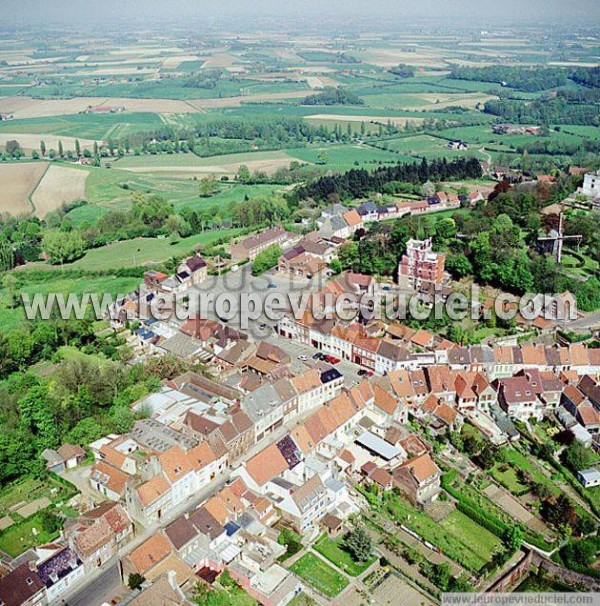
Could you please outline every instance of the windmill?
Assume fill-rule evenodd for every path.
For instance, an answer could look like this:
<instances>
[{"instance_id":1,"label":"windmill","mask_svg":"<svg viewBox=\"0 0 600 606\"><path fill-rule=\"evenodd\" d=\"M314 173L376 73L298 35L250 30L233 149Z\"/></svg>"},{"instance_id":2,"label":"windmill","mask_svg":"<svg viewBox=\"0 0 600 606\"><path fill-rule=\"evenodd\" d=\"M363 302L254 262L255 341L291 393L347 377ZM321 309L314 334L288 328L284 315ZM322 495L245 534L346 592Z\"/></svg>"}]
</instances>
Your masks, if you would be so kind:
<instances>
[{"instance_id":1,"label":"windmill","mask_svg":"<svg viewBox=\"0 0 600 606\"><path fill-rule=\"evenodd\" d=\"M543 251L548 252L552 254L557 264L560 264L562 259L563 243L566 241L576 241L578 249L584 236L580 235L564 235L563 226L563 214L562 212L558 214L559 220L558 228L550 230L547 236L538 237L538 241Z\"/></svg>"}]
</instances>

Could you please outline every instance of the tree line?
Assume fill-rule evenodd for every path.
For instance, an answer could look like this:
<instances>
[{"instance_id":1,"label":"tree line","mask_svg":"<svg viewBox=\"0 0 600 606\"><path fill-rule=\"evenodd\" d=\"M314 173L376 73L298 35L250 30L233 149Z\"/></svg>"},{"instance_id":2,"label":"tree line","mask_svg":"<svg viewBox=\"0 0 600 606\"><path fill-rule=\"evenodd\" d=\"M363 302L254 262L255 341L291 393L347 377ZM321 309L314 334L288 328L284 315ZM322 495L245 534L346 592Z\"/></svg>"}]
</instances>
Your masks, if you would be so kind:
<instances>
[{"instance_id":1,"label":"tree line","mask_svg":"<svg viewBox=\"0 0 600 606\"><path fill-rule=\"evenodd\" d=\"M524 67L493 65L482 67L468 67L454 66L451 71L450 77L454 79L473 81L490 82L499 84L525 92L537 92L566 85L568 81L568 72L562 68L544 67Z\"/></svg>"},{"instance_id":2,"label":"tree line","mask_svg":"<svg viewBox=\"0 0 600 606\"><path fill-rule=\"evenodd\" d=\"M428 160L424 159L420 162L410 163L402 163L392 166L379 167L373 171L368 171L364 169L353 169L345 173L325 176L297 189L291 196L297 200L312 198L316 200L326 200L333 195L338 195L343 199L362 198L376 192L382 192L388 183L399 181L411 184L423 184L429 180L436 181L471 179L477 179L482 177L482 169L478 160L473 158L458 158L448 163L447 158Z\"/></svg>"}]
</instances>

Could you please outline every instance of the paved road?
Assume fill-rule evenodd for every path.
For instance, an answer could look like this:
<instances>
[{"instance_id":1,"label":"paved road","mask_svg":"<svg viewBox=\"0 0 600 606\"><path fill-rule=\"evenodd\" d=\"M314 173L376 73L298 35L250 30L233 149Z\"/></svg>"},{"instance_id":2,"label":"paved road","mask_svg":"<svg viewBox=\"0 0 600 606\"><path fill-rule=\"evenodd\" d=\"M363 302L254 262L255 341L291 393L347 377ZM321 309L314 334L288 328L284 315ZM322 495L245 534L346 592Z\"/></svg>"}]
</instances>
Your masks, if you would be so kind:
<instances>
[{"instance_id":1,"label":"paved road","mask_svg":"<svg viewBox=\"0 0 600 606\"><path fill-rule=\"evenodd\" d=\"M118 562L115 560L113 564L109 567L101 570L99 575L93 576L91 580L84 585L80 586L70 597L65 597L64 601L59 600L55 602L56 606L66 603L69 606L98 606L105 602L109 603L115 596L122 596L128 591L122 586L120 575Z\"/></svg>"},{"instance_id":2,"label":"paved road","mask_svg":"<svg viewBox=\"0 0 600 606\"><path fill-rule=\"evenodd\" d=\"M315 363L312 357L318 350L312 346L279 336L275 333L271 333L265 340L280 347L290 355L292 359L292 366L304 366L304 370ZM360 366L351 362L342 359L335 367L341 372L344 377L346 387L350 387L360 382L361 378L357 373L361 368ZM301 355L305 355L308 359L306 363L301 362L297 357Z\"/></svg>"},{"instance_id":3,"label":"paved road","mask_svg":"<svg viewBox=\"0 0 600 606\"><path fill-rule=\"evenodd\" d=\"M600 311L593 312L587 313L584 316L573 321L565 323L565 328L568 330L590 330L588 329L596 330L600 329Z\"/></svg>"},{"instance_id":4,"label":"paved road","mask_svg":"<svg viewBox=\"0 0 600 606\"><path fill-rule=\"evenodd\" d=\"M74 586L72 590L65 593L62 597L69 606L76 604L80 606L97 606L105 601L109 602L114 596L127 591L121 584L118 561L117 560L108 568L104 567L95 574L86 575L82 583ZM160 525L155 525L136 530L136 537L122 549L118 552L118 559L122 558L185 512L193 510L206 500L214 493L222 488L230 478L230 472L222 476L218 477L195 494L192 498L172 509L161 521ZM63 604L60 600L56 606ZM99 595L104 599L98 599Z\"/></svg>"},{"instance_id":5,"label":"paved road","mask_svg":"<svg viewBox=\"0 0 600 606\"><path fill-rule=\"evenodd\" d=\"M272 270L261 276L253 277L251 273L251 264L247 264L238 271L225 274L220 276L210 277L202 283L190 289L186 293L191 301L196 300L201 304L202 316L223 321L216 313L214 301L209 303L207 295L214 295L215 299L225 294L232 295L235 299L239 308L240 296L257 295L264 301L270 295L278 294L283 297L284 302L288 301L287 297L289 293L294 292L301 294L307 290L316 290L318 284L305 280L293 279ZM239 314L227 321L227 325L250 334L253 338L258 340L264 337L269 332L267 328L259 328L264 324L271 327L277 323L265 315L263 304L261 317L255 320L249 319L247 327L241 327Z\"/></svg>"},{"instance_id":6,"label":"paved road","mask_svg":"<svg viewBox=\"0 0 600 606\"><path fill-rule=\"evenodd\" d=\"M89 575L83 580L83 584L75 586L72 591L63 595L65 602L70 606L74 604L78 606L98 606L104 601L109 601L121 591L128 591L121 586L121 582L118 565L114 564L108 569L100 571L95 575ZM136 535L134 539L119 551L118 558L122 558L185 512L191 511L207 500L210 496L222 488L231 478L232 470L224 475L217 478L197 492L192 498L172 509L158 524L140 529L136 529ZM250 449L239 462L234 465L234 469L240 465L242 461L249 459L270 443L276 442L280 439L312 412L312 409L305 414L285 424L259 442ZM97 596L101 594L104 599L97 600ZM104 594L113 592L109 597ZM114 578L115 571L118 578ZM88 600L75 602L74 600ZM58 601L57 606L63 603Z\"/></svg>"}]
</instances>

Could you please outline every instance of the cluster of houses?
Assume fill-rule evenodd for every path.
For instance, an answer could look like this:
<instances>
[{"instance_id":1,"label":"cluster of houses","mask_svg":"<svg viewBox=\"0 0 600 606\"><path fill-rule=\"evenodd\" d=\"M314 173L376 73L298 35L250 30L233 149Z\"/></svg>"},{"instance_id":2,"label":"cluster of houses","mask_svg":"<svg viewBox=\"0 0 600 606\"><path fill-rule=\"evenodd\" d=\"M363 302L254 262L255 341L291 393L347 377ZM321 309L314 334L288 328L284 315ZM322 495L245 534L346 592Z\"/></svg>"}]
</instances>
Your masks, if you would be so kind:
<instances>
[{"instance_id":1,"label":"cluster of houses","mask_svg":"<svg viewBox=\"0 0 600 606\"><path fill-rule=\"evenodd\" d=\"M286 606L304 587L301 580L277 562L286 549L278 541L281 525L295 529L307 541L324 532L334 535L345 530L348 518L366 504L354 486L363 482L383 491L395 488L417 506L427 507L441 494L440 473L424 435L440 435L459 430L467 419L496 445L519 439L516 424L551 416L588 448L600 445L600 351L577 343L566 347L543 345L461 346L423 329L415 330L399 322L318 320L308 310L300 319L287 314L277 323L275 336L259 341L219 321L197 317L181 323L142 318L132 337L137 351L149 355L168 353L189 361L210 364L210 377L189 371L163 384L160 390L132 405L141 417L127 434L106 436L87 446L94 459L89 471L89 489L100 505L69 521L57 542L28 551L12 561L0 584L0 606L51 604L90 574L118 558L124 583L134 573L146 581L122 603L187 603L198 582L212 584L224 569L261 604ZM428 200L381 206L369 201L354 209L336 203L323 210L315 231L301 237L277 226L231 244L232 262L252 261L271 245L282 246L277 271L306 279L326 273L340 245L369 222L472 204L483 198L478 192L461 201L457 195L431 191ZM183 261L172 276L152 270L145 275L145 290L116 303L113 324L120 327L144 296L148 302L158 293L181 293L207 279L207 263L197 254ZM399 285L426 295L446 282L444 255L433 251L431 240L411 240L399 264ZM386 287L370 276L346 272L329 281L317 295L376 294ZM60 472L76 467L87 456L81 445L67 445L43 455L49 470ZM312 347L316 357L290 355L287 339ZM591 468L578 474L584 487L600 485L600 471ZM150 537L133 546L134 526Z\"/></svg>"},{"instance_id":2,"label":"cluster of houses","mask_svg":"<svg viewBox=\"0 0 600 606\"><path fill-rule=\"evenodd\" d=\"M0 602L6 606L44 606L48 604L59 603L65 593L84 579L88 575L101 568L118 555L120 549L134 538L134 524L121 504L108 501L76 518L67 520L61 540L28 550L12 561L8 572L0 580Z\"/></svg>"},{"instance_id":3,"label":"cluster of houses","mask_svg":"<svg viewBox=\"0 0 600 606\"><path fill-rule=\"evenodd\" d=\"M184 260L178 267L176 272L170 276L162 272L154 271L145 272L145 285L151 291L161 291L167 293L180 293L206 280L208 275L208 267L206 261L198 254Z\"/></svg>"},{"instance_id":4,"label":"cluster of houses","mask_svg":"<svg viewBox=\"0 0 600 606\"><path fill-rule=\"evenodd\" d=\"M427 188L426 199L411 201L407 200L390 203L375 202L371 200L364 202L354 209L338 203L333 204L322 209L321 215L316 221L318 234L323 238L333 242L350 238L357 230L364 229L367 224L375 222L396 219L409 215L419 215L461 208L461 204L473 205L484 198L483 194L478 191L460 196L456 194L442 191L431 191Z\"/></svg>"},{"instance_id":5,"label":"cluster of houses","mask_svg":"<svg viewBox=\"0 0 600 606\"><path fill-rule=\"evenodd\" d=\"M238 334L215 337L215 326L191 319L185 327L191 338L221 343L211 365L219 381L191 372L165 382L160 391L135 402L134 409L144 415L126 435L108 435L88 446L95 460L89 471L89 487L101 505L68 522L59 541L27 552L12 562L9 573L0 580L0 599L3 604L46 604L58 599L86 576L118 557L124 582L133 574L142 575L146 584L127 598L143 604L150 592L163 592L185 604L198 582L212 583L224 569L252 596L265 605L285 605L304 588L301 580L277 563L285 548L277 542L281 524L296 529L307 541L323 532L342 533L350 516L364 506L363 497L353 489L357 483L370 484L383 491L395 488L417 506L427 507L440 495L440 471L423 436L458 431L467 419L496 444L519 439L515 423L552 416L586 446L595 447L600 425L600 351L577 343L566 347L538 345L460 347L425 330L414 330L400 323L306 323L287 319L279 325L280 335L312 345L318 351L362 366L362 378L348 380L340 363L318 359L293 359L284 348L267 341L252 342ZM370 277L346 273L328 284L328 288L370 292L378 286ZM62 459L53 463L68 469L82 461L81 447L67 445L55 453ZM580 473L583 486L593 486L600 480L596 469ZM134 527L152 530L147 539L133 547ZM428 431L413 431L414 424Z\"/></svg>"}]
</instances>

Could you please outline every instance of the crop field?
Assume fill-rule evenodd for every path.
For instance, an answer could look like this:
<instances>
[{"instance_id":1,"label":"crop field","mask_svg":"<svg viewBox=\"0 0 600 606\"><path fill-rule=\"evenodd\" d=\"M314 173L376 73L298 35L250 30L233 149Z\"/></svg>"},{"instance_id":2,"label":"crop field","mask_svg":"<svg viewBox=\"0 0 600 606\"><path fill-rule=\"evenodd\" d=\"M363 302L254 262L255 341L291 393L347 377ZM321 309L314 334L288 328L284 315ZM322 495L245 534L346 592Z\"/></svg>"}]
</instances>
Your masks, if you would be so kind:
<instances>
[{"instance_id":1,"label":"crop field","mask_svg":"<svg viewBox=\"0 0 600 606\"><path fill-rule=\"evenodd\" d=\"M45 173L31 197L35 209L34 214L40 218L45 217L48 213L59 208L64 204L81 200L85 198L85 186L88 175L88 171L56 165L51 165Z\"/></svg>"},{"instance_id":2,"label":"crop field","mask_svg":"<svg viewBox=\"0 0 600 606\"><path fill-rule=\"evenodd\" d=\"M15 140L19 143L25 152L30 152L33 150L40 150L41 141L43 140L48 150L53 149L58 151L59 143L61 142L65 150L75 150L75 138L58 136L53 135L49 136L41 133L35 134L30 134L8 133L0 132L0 148L5 147L8 141ZM79 139L81 149L92 149L95 141L86 139ZM99 145L103 141L98 141Z\"/></svg>"},{"instance_id":3,"label":"crop field","mask_svg":"<svg viewBox=\"0 0 600 606\"><path fill-rule=\"evenodd\" d=\"M235 174L241 165L247 166L251 172L261 171L271 174L280 168L288 168L290 164L295 158L282 151L278 152L254 152L242 154L233 154L203 158L190 154L181 154L169 156L148 156L127 158L118 162L119 169L138 173L161 173L168 177L179 176L189 178L195 176L201 177L210 174Z\"/></svg>"},{"instance_id":4,"label":"crop field","mask_svg":"<svg viewBox=\"0 0 600 606\"><path fill-rule=\"evenodd\" d=\"M319 166L326 170L344 171L359 167L368 169L372 169L382 164L388 163L392 164L402 161L414 162L415 158L399 155L389 151L380 150L366 145L355 144L353 145L337 145L306 148L302 149L288 150L288 154L301 161L317 164L323 161L319 159L324 153L325 163Z\"/></svg>"},{"instance_id":5,"label":"crop field","mask_svg":"<svg viewBox=\"0 0 600 606\"><path fill-rule=\"evenodd\" d=\"M322 113L306 116L305 119L309 121L316 121L321 124L329 122L345 124L349 122L353 123L378 124L386 124L390 123L396 126L404 127L408 124L422 125L423 119L418 117L375 116L363 115L351 115L329 114Z\"/></svg>"},{"instance_id":6,"label":"crop field","mask_svg":"<svg viewBox=\"0 0 600 606\"><path fill-rule=\"evenodd\" d=\"M0 196L0 213L8 213L14 216L27 215L31 214L34 209L30 201L30 197L47 169L48 163L32 163L0 165L0 191L2 191L2 196Z\"/></svg>"},{"instance_id":7,"label":"crop field","mask_svg":"<svg viewBox=\"0 0 600 606\"><path fill-rule=\"evenodd\" d=\"M29 135L34 137L31 148L39 148L39 142L42 137L45 141L48 148L58 145L59 136L66 148L74 149L74 139L79 138L82 147L88 146L87 140L105 141L112 137L123 137L139 132L148 132L161 126L171 118L171 114L162 115L155 113L135 113L126 112L115 114L75 114L42 118L18 119L0 123L0 136L9 138L6 133L15 133L12 137L21 141L22 135ZM193 124L193 120L189 120L186 124ZM55 141L53 146L50 141Z\"/></svg>"},{"instance_id":8,"label":"crop field","mask_svg":"<svg viewBox=\"0 0 600 606\"><path fill-rule=\"evenodd\" d=\"M109 99L106 95L101 97L75 97L71 99L35 99L28 97L9 97L1 100L0 107L3 112L13 114L15 119L39 118L77 114L87 111L91 107L101 105L120 106L124 107L126 111L148 113L195 113L202 110L182 100L155 98L124 98L116 96Z\"/></svg>"}]
</instances>

